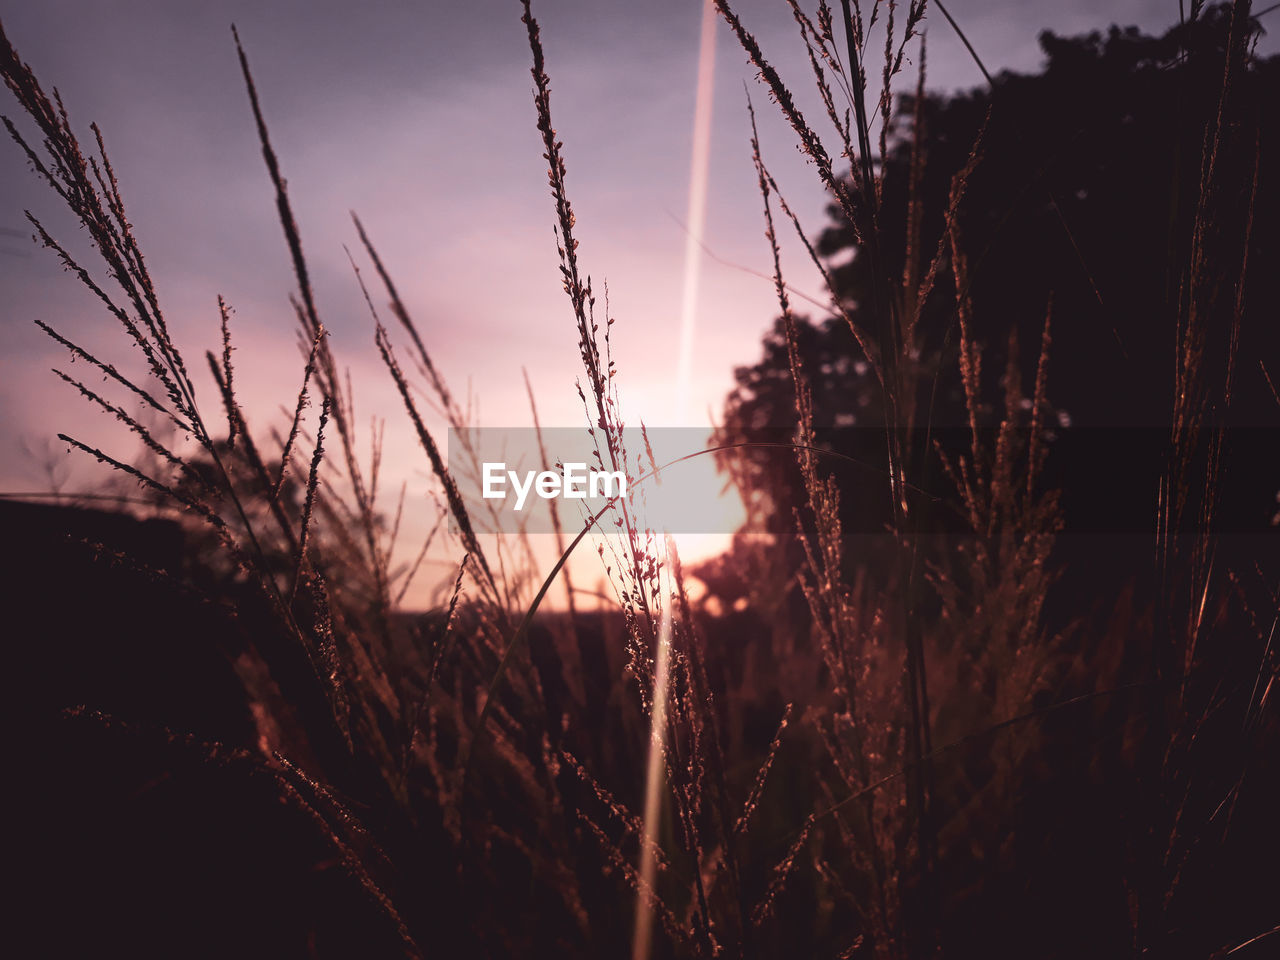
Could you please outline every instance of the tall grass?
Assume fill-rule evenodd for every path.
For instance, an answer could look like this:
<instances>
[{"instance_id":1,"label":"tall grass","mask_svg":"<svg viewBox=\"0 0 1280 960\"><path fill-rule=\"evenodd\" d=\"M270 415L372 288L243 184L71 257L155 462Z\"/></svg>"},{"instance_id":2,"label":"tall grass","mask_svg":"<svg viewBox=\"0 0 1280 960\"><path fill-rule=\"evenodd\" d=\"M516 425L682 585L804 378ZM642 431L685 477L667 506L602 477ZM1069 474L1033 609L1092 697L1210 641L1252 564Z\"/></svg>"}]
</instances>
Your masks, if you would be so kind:
<instances>
[{"instance_id":1,"label":"tall grass","mask_svg":"<svg viewBox=\"0 0 1280 960\"><path fill-rule=\"evenodd\" d=\"M781 578L798 586L805 610L734 628L696 608L674 543L647 526L629 498L614 502L577 533L554 521L561 562L540 576L520 538L491 538L454 478L480 468L468 421L359 218L354 231L396 322L388 329L353 254L352 269L370 310L372 336L456 531L459 563L443 610L409 622L397 609L436 534L398 563L404 488L387 516L381 481L381 429L359 436L352 389L326 332L290 197L244 46L234 38L294 277L300 362L289 430L264 442L237 399L232 308L217 300L220 351L205 356L223 408L215 424L171 335L98 127L86 153L57 92L50 96L1 33L0 71L38 137L4 121L34 169L89 233L95 262L82 264L32 215L37 236L99 300L147 365L135 379L42 323L55 342L103 375L119 401L62 372L58 374L146 446L135 462L63 435L62 440L152 491L216 541L244 609L258 609L251 654L280 697L251 684L260 749L243 757L314 823L408 954L615 956L629 949L634 912L652 916L661 936L638 949L643 956L935 956L946 944L944 919L964 904L957 866L972 845L994 842L1048 740L1033 733L1039 720L1107 695L1106 689L1055 700L1071 665L1062 640L1042 622L1061 521L1057 492L1042 482L1051 392L1052 304L1047 302L1032 383L1023 383L1016 335L1005 342L1006 368L993 377L975 330L961 209L984 150L981 131L953 178L939 236L925 238L919 186L929 143L923 120L925 2L818 5L814 15L788 0L824 114L825 141L728 0L715 4L869 259L872 299L859 313L832 299L879 384L892 519L886 564L859 564L840 518L842 491L814 429L814 400L780 256L778 210L832 288L831 271L781 193L754 132L751 143L794 397L793 451L805 495L792 527L804 561ZM1211 650L1233 586L1216 566L1212 536L1176 537L1188 510L1212 517L1221 450L1197 460L1201 437L1230 397L1248 238L1220 238L1211 227L1223 180L1239 167L1231 110L1233 82L1247 62L1247 3L1235 3L1217 119L1208 131L1178 334L1172 457L1163 489L1156 665L1152 729L1136 739L1152 766L1144 865L1128 877L1134 949L1168 948L1178 885L1207 829L1191 823L1237 770L1203 775L1198 734L1222 706L1223 660ZM521 0L562 280L583 366L578 386L598 465L639 480L661 473L653 458L628 449L606 299L600 314L576 235L565 146L553 125L549 70L529 0ZM598 548L617 596L616 611L593 619L571 603L559 650L540 633L538 609L572 551L598 527L616 532ZM902 271L890 270L881 196L896 85L910 55L919 58ZM960 457L911 444L934 421L932 372L955 356L972 442ZM925 535L922 517L942 476L968 528L960 546ZM1247 687L1246 736L1274 727L1270 647ZM660 826L640 815L645 749L653 739L662 775ZM920 325L926 305L950 297L952 323L935 358ZM448 464L425 408L430 407L463 439L460 457ZM192 444L172 443L134 411L140 407ZM1236 278L1235 297L1221 297L1223 277Z\"/></svg>"}]
</instances>

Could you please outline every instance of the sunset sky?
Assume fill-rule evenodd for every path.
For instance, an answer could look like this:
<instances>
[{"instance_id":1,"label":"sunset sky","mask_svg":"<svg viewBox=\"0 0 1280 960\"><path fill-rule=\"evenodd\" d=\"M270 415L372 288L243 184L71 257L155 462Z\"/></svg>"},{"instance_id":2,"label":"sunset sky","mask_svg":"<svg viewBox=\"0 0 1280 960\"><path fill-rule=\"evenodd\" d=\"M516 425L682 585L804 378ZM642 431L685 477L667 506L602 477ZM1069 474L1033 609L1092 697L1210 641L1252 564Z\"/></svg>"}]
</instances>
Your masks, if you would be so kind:
<instances>
[{"instance_id":1,"label":"sunset sky","mask_svg":"<svg viewBox=\"0 0 1280 960\"><path fill-rule=\"evenodd\" d=\"M387 418L387 484L427 490L426 465L374 348L370 321L342 248L357 244L347 211L358 211L424 333L433 358L458 394L470 390L485 427L529 424L521 367L529 369L544 425L577 426L584 422L573 380L580 370L573 319L558 280L550 198L533 112L528 48L516 0L457 2L231 2L206 4L0 0L5 31L45 84L58 86L83 137L91 120L101 124L136 231L189 364L218 343L216 295L231 302L242 397L261 431L295 395L301 372L288 296L294 284L228 27L234 20L244 41L312 266L320 313L354 382L358 418ZM629 419L656 425L702 424L719 410L736 365L753 362L776 310L770 283L724 262L767 273L769 266L749 150L743 82L758 106L765 154L794 207L815 234L823 224L824 196L726 28L719 23L705 244L717 259L703 257L688 409L676 411L671 383L676 361L701 4L695 0L543 0L535 5L547 53L555 124L565 152L584 265L600 288L608 280L622 399ZM0 490L23 491L47 487L40 461L45 439L61 429L128 456L135 444L47 372L67 358L33 326L39 318L125 367L132 359L119 329L48 253L32 245L22 211L29 208L60 238L77 232L55 197L30 174L16 145L0 146L0 336ZM1178 17L1173 2L955 2L950 7L991 71L1039 67L1038 31L1081 32L1118 21L1158 32ZM785 3L743 0L734 6L798 95L807 91L808 66ZM927 19L929 87L950 91L982 82L980 74L945 21L932 11ZM783 264L792 285L821 298L820 283L788 236ZM92 463L79 463L67 481L68 489L87 490L97 482ZM216 413L213 390L202 380L207 415ZM6 91L2 113L17 112Z\"/></svg>"}]
</instances>

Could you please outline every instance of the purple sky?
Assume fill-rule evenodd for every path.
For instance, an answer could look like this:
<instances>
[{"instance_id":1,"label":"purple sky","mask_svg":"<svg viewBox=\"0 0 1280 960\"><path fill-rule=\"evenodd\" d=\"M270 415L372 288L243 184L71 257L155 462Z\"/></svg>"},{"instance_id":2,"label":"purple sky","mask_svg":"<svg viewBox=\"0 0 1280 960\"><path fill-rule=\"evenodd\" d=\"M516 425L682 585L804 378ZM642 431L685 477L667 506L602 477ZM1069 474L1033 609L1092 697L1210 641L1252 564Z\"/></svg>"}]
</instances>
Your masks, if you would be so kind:
<instances>
[{"instance_id":1,"label":"purple sky","mask_svg":"<svg viewBox=\"0 0 1280 960\"><path fill-rule=\"evenodd\" d=\"M227 25L235 20L245 43L311 263L321 315L355 381L358 415L387 417L387 471L425 491L424 464L372 344L371 327L341 245L355 243L347 210L359 212L426 336L437 365L460 394L470 385L486 427L529 423L520 370L528 367L545 425L574 426L584 422L573 384L579 369L573 320L558 281L549 197L530 95L529 54L516 0L453 2L230 2L194 4L136 0L0 0L4 29L44 83L60 88L79 132L99 121L172 327L190 360L217 344L216 294L233 304L237 375L260 430L296 392L299 370L287 297L293 282ZM679 320L685 215L701 4L696 0L543 0L535 5L546 47L557 131L564 141L585 269L609 283L622 398L630 419L672 425L671 387ZM30 175L16 146L0 146L0 336L0 490L41 489L40 462L21 453L62 429L128 455L134 444L47 373L67 360L30 322L37 317L126 366L131 357L118 328L49 256L29 243L22 209L30 208L61 238L76 233L52 194ZM743 81L756 101L767 160L810 230L820 230L825 199L726 29L720 24L706 243L717 257L761 271L769 269L747 139ZM1158 30L1177 18L1176 2L1028 2L953 0L951 8L991 70L1039 66L1038 31L1080 32L1118 21ZM704 257L691 409L719 408L736 365L753 361L776 309L769 283ZM742 0L735 7L798 94L808 68L785 3ZM928 17L930 87L945 90L974 85L982 78L940 15ZM820 296L814 272L790 241L783 262L791 284ZM81 463L67 486L86 490L96 475ZM6 91L2 112L16 112Z\"/></svg>"}]
</instances>

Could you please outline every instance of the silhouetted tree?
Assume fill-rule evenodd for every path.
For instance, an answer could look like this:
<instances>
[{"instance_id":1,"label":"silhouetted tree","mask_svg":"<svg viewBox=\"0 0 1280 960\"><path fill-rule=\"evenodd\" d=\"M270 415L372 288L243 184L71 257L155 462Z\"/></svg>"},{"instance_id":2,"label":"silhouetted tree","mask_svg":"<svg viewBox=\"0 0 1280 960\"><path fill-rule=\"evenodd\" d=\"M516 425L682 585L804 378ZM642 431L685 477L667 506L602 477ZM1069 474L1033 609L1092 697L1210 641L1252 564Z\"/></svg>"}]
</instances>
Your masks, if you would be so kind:
<instances>
[{"instance_id":1,"label":"silhouetted tree","mask_svg":"<svg viewBox=\"0 0 1280 960\"><path fill-rule=\"evenodd\" d=\"M1280 134L1280 58L1254 59L1223 96L1223 71L1231 11L1217 6L1155 38L1132 27L1068 38L1042 33L1045 68L1038 74L1000 73L989 87L949 97L929 95L919 110L924 129L913 131L914 97L900 98L882 176L881 229L888 276L903 276L912 142L918 135L926 153L920 186L922 226L921 270L940 245L951 180L978 143L979 158L958 213L959 230L967 255L975 337L982 346L987 402L1006 361L1011 332L1023 346L1019 360L1026 380L1033 379L1040 336L1050 298L1054 304L1048 394L1062 424L1115 427L1167 427L1173 407L1175 348L1187 299L1191 244L1208 142L1216 124L1224 124L1229 195L1216 194L1209 215L1225 298L1244 267L1243 320L1225 423L1273 426L1280 422L1280 406L1270 384L1280 371L1280 333L1274 319L1280 274L1276 269L1278 194L1266 171ZM842 318L800 322L800 357L814 388L815 427L884 427L880 386ZM918 387L911 427L957 426L967 423L957 355L954 279L945 242L938 283L922 310ZM778 439L778 430L794 423L793 393L781 321L765 340L762 361L736 371L737 386L726 403L725 430L730 441ZM830 260L834 292L863 329L871 331L869 257L863 256L837 204L830 205L833 222L821 235L817 250ZM804 502L793 458L767 451L750 454L746 468L773 530L793 529L792 508ZM841 498L845 512L887 500L886 484L848 465L859 495ZM1226 335L1209 339L1200 365L1212 377L1226 377ZM845 433L828 441L837 449L866 458L878 449L860 434L855 449ZM915 478L940 476L918 460Z\"/></svg>"}]
</instances>

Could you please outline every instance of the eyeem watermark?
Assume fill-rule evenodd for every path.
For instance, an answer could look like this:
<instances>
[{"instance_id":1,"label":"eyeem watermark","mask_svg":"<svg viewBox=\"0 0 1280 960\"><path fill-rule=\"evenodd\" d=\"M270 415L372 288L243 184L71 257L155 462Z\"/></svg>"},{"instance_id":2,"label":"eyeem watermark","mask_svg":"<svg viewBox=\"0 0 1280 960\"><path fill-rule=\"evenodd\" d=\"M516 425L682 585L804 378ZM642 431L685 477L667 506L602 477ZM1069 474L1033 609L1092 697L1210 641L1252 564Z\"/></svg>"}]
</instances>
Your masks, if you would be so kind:
<instances>
[{"instance_id":1,"label":"eyeem watermark","mask_svg":"<svg viewBox=\"0 0 1280 960\"><path fill-rule=\"evenodd\" d=\"M627 478L623 472L589 469L585 462L571 462L562 464L559 472L548 470L541 471L529 470L521 472L507 469L506 461L482 463L482 496L486 499L506 500L511 492L515 494L514 510L522 512L531 490L544 500L556 498L583 500L589 498L621 498L626 496Z\"/></svg>"},{"instance_id":2,"label":"eyeem watermark","mask_svg":"<svg viewBox=\"0 0 1280 960\"><path fill-rule=\"evenodd\" d=\"M787 517L803 495L792 426L774 430L753 428L747 441L728 449L704 427L626 428L619 451L597 451L595 436L581 427L477 428L462 434L449 430L448 457L450 473L476 527L494 533L545 534L582 528L594 516L597 529L612 530L624 513L642 526L675 534L729 534L743 527L747 515L737 489L718 468L736 460L742 478L759 502ZM1173 456L1168 428L1105 428L1052 426L1035 438L1045 458L1035 480L1041 489L1060 491L1061 533L1153 535L1158 514L1151 506ZM883 427L815 428L818 472L839 484L841 530L848 535L882 535L895 521ZM1273 535L1278 525L1275 459L1278 437L1274 427L1234 427L1203 434L1196 457L1207 456L1212 444L1228 452L1237 478L1231 497L1217 504L1212 515L1213 533ZM959 494L942 467L943 458L954 464L970 459L975 437L970 425L934 425L904 435L904 461L914 465L907 494L914 534L970 535L967 512L957 508ZM1023 470L1034 440L1027 428L1011 432L979 427L978 448L991 452L1006 443L1017 469ZM1204 512L1192 509L1184 513L1182 533L1204 529Z\"/></svg>"}]
</instances>

